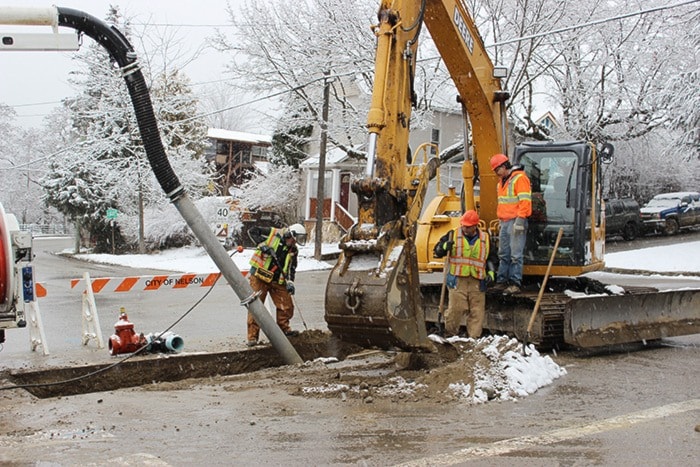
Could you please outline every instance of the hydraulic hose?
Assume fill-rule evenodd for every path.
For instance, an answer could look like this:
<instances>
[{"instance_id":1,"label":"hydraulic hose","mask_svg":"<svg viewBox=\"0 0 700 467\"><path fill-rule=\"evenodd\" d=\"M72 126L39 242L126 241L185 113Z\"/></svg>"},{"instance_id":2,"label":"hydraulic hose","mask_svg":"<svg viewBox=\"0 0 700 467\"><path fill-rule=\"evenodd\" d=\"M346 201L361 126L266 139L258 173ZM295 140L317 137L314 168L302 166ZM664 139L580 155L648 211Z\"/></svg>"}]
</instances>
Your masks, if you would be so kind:
<instances>
[{"instance_id":1,"label":"hydraulic hose","mask_svg":"<svg viewBox=\"0 0 700 467\"><path fill-rule=\"evenodd\" d=\"M168 160L163 147L148 90L145 80L137 61L137 56L132 46L119 30L103 21L87 13L70 8L58 7L58 25L72 28L84 33L103 46L121 69L133 104L139 129L149 162L160 185L172 202L183 195L184 189L172 168Z\"/></svg>"}]
</instances>

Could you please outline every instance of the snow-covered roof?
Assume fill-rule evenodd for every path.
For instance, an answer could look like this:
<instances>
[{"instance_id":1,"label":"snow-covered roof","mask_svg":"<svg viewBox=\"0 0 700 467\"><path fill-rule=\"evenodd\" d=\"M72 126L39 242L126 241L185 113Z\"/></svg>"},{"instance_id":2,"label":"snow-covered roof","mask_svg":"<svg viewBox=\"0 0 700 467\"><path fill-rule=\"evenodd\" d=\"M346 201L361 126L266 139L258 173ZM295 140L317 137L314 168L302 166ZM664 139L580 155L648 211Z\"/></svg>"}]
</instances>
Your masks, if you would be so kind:
<instances>
[{"instance_id":1,"label":"snow-covered roof","mask_svg":"<svg viewBox=\"0 0 700 467\"><path fill-rule=\"evenodd\" d=\"M344 150L336 147L326 152L326 166L330 166L335 165L342 164L349 161L356 161L350 157ZM303 167L318 167L319 163L320 155L316 154L305 159L300 165Z\"/></svg>"},{"instance_id":2,"label":"snow-covered roof","mask_svg":"<svg viewBox=\"0 0 700 467\"><path fill-rule=\"evenodd\" d=\"M268 135L255 134L214 128L209 128L206 135L210 138L246 142L256 144L272 144L272 137Z\"/></svg>"}]
</instances>

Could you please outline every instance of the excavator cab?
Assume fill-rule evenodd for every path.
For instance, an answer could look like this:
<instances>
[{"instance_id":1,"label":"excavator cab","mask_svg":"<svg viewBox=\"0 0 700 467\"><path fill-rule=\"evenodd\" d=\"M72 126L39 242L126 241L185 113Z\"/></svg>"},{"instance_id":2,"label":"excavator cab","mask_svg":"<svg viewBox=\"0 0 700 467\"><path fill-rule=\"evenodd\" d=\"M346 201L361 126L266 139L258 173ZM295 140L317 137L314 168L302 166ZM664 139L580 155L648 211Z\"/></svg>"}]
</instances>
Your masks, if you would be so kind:
<instances>
[{"instance_id":1,"label":"excavator cab","mask_svg":"<svg viewBox=\"0 0 700 467\"><path fill-rule=\"evenodd\" d=\"M563 236L555 256L551 274L563 276L577 276L583 273L603 269L604 232L601 189L601 170L594 146L586 142L528 142L516 147L514 163L522 165L531 182L532 192L532 214L529 220L527 240L524 256L524 275L542 276L546 270L559 229L563 228Z\"/></svg>"}]
</instances>

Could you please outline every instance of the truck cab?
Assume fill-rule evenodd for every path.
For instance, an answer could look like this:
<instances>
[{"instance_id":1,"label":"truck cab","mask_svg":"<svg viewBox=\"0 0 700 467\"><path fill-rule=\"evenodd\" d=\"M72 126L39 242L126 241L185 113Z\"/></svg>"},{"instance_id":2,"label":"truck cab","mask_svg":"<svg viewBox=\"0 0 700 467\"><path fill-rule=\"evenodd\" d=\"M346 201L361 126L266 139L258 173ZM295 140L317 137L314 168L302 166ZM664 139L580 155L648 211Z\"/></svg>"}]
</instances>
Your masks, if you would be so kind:
<instances>
[{"instance_id":1,"label":"truck cab","mask_svg":"<svg viewBox=\"0 0 700 467\"><path fill-rule=\"evenodd\" d=\"M684 228L690 228L700 224L700 193L696 192L673 192L671 193L665 193L654 196L645 206L641 208L641 216L643 223L643 228L645 233L661 232L667 235L674 235Z\"/></svg>"},{"instance_id":2,"label":"truck cab","mask_svg":"<svg viewBox=\"0 0 700 467\"><path fill-rule=\"evenodd\" d=\"M641 227L640 206L634 199L630 198L605 199L605 219L606 225L605 227L606 237L622 236L626 240L630 241L635 239L641 231Z\"/></svg>"}]
</instances>

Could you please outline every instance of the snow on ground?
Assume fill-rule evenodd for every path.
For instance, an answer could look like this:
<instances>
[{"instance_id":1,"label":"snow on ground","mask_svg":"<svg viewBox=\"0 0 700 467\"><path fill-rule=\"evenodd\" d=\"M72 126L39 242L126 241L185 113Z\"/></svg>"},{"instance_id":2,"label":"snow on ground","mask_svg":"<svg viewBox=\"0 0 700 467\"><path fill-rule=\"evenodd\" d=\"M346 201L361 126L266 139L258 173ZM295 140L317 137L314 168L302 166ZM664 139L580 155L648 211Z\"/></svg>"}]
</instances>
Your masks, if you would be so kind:
<instances>
[{"instance_id":1,"label":"snow on ground","mask_svg":"<svg viewBox=\"0 0 700 467\"><path fill-rule=\"evenodd\" d=\"M122 255L100 254L77 254L75 258L91 262L118 265L137 268L146 268L197 274L219 272L217 267L202 247L187 246L187 247L166 250L153 254L130 254ZM310 244L299 248L299 255L297 271L303 271L329 269L333 266L329 262L314 260L314 245ZM250 259L254 251L253 249L246 249L241 252L228 251L239 270L248 270ZM323 244L322 253L327 254L339 251L336 244Z\"/></svg>"},{"instance_id":2,"label":"snow on ground","mask_svg":"<svg viewBox=\"0 0 700 467\"><path fill-rule=\"evenodd\" d=\"M606 253L605 258L606 267L610 268L664 272L700 272L700 241L664 246L654 247L615 253Z\"/></svg>"},{"instance_id":3,"label":"snow on ground","mask_svg":"<svg viewBox=\"0 0 700 467\"><path fill-rule=\"evenodd\" d=\"M523 355L522 344L518 340L505 336L487 336L476 340L456 337L448 339L451 344L460 348L463 355L460 359L468 361L472 373L467 380L448 384L448 389L453 392L454 396L469 403L482 403L492 400L512 400L532 394L541 387L551 384L553 380L567 374L566 370L558 365L548 356L541 355L531 344ZM461 366L464 362L458 362Z\"/></svg>"},{"instance_id":4,"label":"snow on ground","mask_svg":"<svg viewBox=\"0 0 700 467\"><path fill-rule=\"evenodd\" d=\"M615 253L608 253L605 257L606 266L610 268L662 272L689 272L700 273L700 241L666 246L654 247ZM187 273L207 273L219 271L202 247L184 247L182 248L166 250L155 254L112 255L108 254L78 254L76 258L92 262L120 265L129 267L159 269ZM304 271L328 269L332 267L330 262L314 260L314 244L300 247L300 252L297 271ZM253 250L248 248L242 252L233 254L233 259L239 269L246 270ZM324 244L321 251L325 254L339 252L337 244Z\"/></svg>"}]
</instances>

